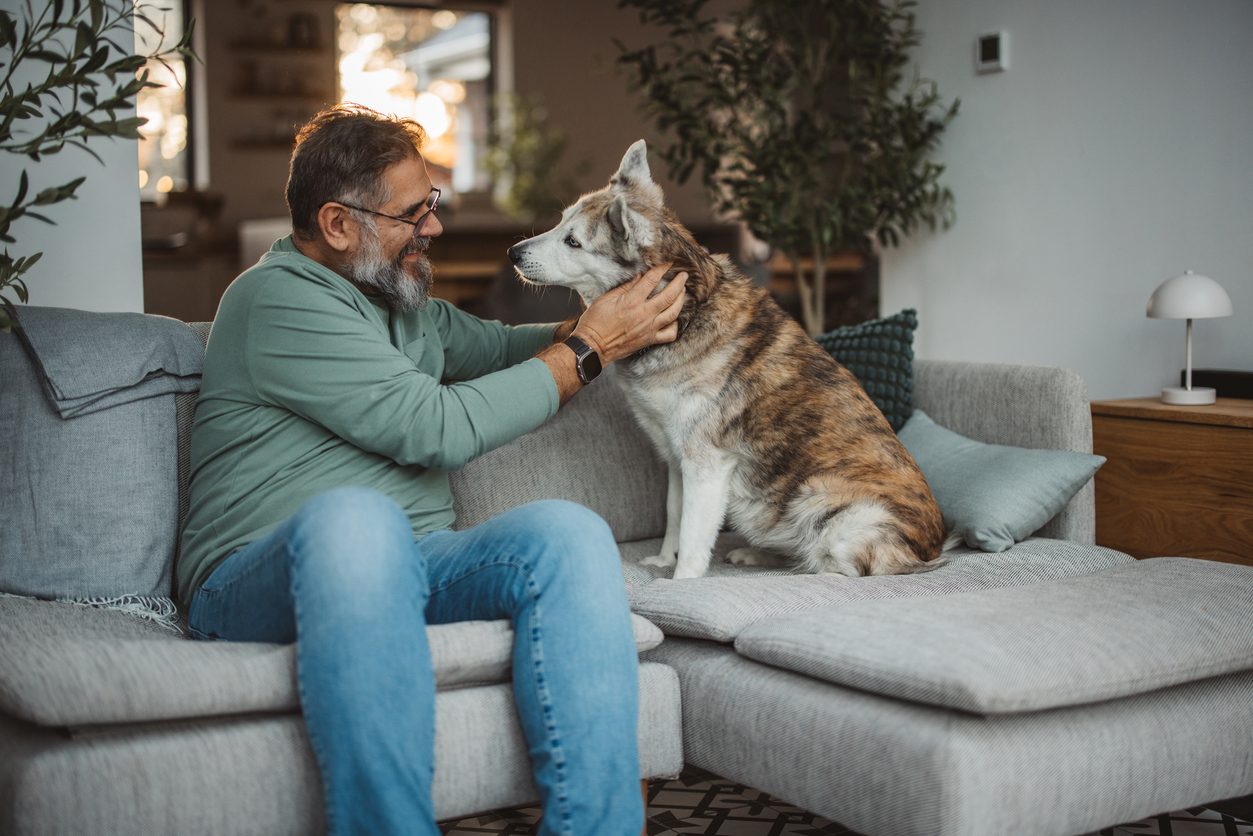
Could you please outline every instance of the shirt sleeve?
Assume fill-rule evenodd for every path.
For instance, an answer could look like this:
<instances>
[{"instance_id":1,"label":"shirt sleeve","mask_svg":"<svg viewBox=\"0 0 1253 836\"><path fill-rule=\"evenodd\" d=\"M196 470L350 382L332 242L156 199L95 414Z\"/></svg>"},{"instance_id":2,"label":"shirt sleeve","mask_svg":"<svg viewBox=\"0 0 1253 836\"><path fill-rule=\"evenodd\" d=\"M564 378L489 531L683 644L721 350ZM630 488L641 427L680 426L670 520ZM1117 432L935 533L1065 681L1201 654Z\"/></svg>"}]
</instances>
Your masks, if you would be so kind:
<instances>
[{"instance_id":1,"label":"shirt sleeve","mask_svg":"<svg viewBox=\"0 0 1253 836\"><path fill-rule=\"evenodd\" d=\"M281 406L365 450L384 455L401 464L457 470L476 457L531 431L554 414L560 404L556 384L544 361L535 359L469 381L446 386L422 371L388 340L387 331L364 303L324 288L290 287L288 282L272 281L254 297L246 337L245 355L256 394L262 401ZM502 358L510 353L501 347Z\"/></svg>"},{"instance_id":2,"label":"shirt sleeve","mask_svg":"<svg viewBox=\"0 0 1253 836\"><path fill-rule=\"evenodd\" d=\"M558 324L507 326L497 321L483 320L461 310L442 300L431 300L428 309L439 331L445 350L445 377L454 380L469 380L522 363L532 358L543 348L552 343Z\"/></svg>"}]
</instances>

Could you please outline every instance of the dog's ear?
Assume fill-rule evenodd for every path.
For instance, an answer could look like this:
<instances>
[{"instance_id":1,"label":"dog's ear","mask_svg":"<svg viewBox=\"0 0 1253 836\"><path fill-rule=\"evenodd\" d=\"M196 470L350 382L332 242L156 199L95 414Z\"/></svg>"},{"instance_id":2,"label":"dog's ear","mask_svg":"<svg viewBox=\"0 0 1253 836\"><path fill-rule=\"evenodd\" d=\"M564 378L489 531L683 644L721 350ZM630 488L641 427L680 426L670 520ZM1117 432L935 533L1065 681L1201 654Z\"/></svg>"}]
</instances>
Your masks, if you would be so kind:
<instances>
[{"instance_id":1,"label":"dog's ear","mask_svg":"<svg viewBox=\"0 0 1253 836\"><path fill-rule=\"evenodd\" d=\"M657 207L661 206L663 202L662 192L652 179L647 157L647 147L645 141L641 139L630 146L623 158L619 168L610 181L610 187L617 191L631 191Z\"/></svg>"},{"instance_id":2,"label":"dog's ear","mask_svg":"<svg viewBox=\"0 0 1253 836\"><path fill-rule=\"evenodd\" d=\"M629 207L625 195L617 194L612 200L606 212L606 218L615 239L628 243L637 249L641 247L648 246L651 242L651 237L646 219Z\"/></svg>"}]
</instances>

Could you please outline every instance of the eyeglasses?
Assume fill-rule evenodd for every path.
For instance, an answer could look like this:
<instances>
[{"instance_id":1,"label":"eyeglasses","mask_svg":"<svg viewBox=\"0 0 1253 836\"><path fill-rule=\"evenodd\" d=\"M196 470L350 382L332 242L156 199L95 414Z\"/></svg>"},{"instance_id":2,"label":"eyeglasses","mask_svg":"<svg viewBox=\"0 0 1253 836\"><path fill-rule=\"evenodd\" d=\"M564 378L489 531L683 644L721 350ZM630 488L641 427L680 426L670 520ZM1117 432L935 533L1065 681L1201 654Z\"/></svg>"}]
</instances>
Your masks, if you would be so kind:
<instances>
[{"instance_id":1,"label":"eyeglasses","mask_svg":"<svg viewBox=\"0 0 1253 836\"><path fill-rule=\"evenodd\" d=\"M409 224L414 227L412 238L418 238L426 220L436 211L442 191L437 188L433 188L424 205L428 208L426 212L414 222L401 217L394 216L346 203L340 204L349 208Z\"/></svg>"}]
</instances>

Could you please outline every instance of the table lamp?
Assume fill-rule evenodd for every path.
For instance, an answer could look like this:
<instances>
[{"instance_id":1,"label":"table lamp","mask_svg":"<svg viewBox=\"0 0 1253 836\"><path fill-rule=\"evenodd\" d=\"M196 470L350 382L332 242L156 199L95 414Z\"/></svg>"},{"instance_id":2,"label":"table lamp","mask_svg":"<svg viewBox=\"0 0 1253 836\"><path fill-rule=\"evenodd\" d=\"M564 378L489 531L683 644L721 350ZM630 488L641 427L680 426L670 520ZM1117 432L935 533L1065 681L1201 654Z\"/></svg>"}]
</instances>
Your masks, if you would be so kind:
<instances>
[{"instance_id":1,"label":"table lamp","mask_svg":"<svg viewBox=\"0 0 1253 836\"><path fill-rule=\"evenodd\" d=\"M1226 317L1233 314L1232 302L1224 289L1214 280L1189 270L1164 282L1152 294L1147 307L1147 316L1151 318L1187 319L1186 387L1167 387L1162 390L1161 400L1165 403L1185 405L1211 404L1216 402L1216 390L1206 387L1192 388L1192 320L1198 318Z\"/></svg>"}]
</instances>

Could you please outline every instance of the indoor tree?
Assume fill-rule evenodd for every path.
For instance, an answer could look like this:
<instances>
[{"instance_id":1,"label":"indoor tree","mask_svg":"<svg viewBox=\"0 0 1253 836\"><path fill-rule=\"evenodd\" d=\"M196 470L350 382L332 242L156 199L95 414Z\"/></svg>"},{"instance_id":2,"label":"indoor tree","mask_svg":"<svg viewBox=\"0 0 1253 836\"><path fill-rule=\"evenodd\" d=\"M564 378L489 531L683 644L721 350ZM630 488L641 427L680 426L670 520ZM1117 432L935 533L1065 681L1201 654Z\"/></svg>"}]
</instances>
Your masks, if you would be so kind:
<instances>
[{"instance_id":1,"label":"indoor tree","mask_svg":"<svg viewBox=\"0 0 1253 836\"><path fill-rule=\"evenodd\" d=\"M928 159L959 104L943 105L934 83L904 75L910 49L921 42L909 1L865 0L750 0L738 11L722 16L704 14L708 0L620 0L619 6L638 8L642 24L665 27L665 40L636 50L621 44L618 61L668 141L658 151L679 183L698 173L718 213L742 220L753 234L789 259L796 271L804 325L812 336L823 330L827 259L834 251L851 248L873 254L880 245L894 245L920 223L947 227L954 219L953 196L938 180L945 167ZM812 270L803 270L802 258L812 258Z\"/></svg>"},{"instance_id":2,"label":"indoor tree","mask_svg":"<svg viewBox=\"0 0 1253 836\"><path fill-rule=\"evenodd\" d=\"M124 114L133 111L135 95L144 88L161 86L149 80L144 66L149 59L161 60L174 52L194 57L190 48L191 26L177 43L148 55L136 55L133 48L124 48L115 38L132 43L132 25L149 27L164 44L164 32L152 16L163 9L133 0L48 0L40 5L24 0L19 14L0 9L0 150L28 157L34 163L69 146L78 147L103 162L86 143L97 136L139 140L139 127L148 120ZM10 233L11 224L23 216L54 224L42 208L73 198L85 176L30 194L28 173L23 168L13 202L0 207L0 240L7 245L17 243ZM43 253L14 257L6 246L0 261L0 330L9 331L18 312L5 291L11 291L24 304L29 296L23 277Z\"/></svg>"}]
</instances>

